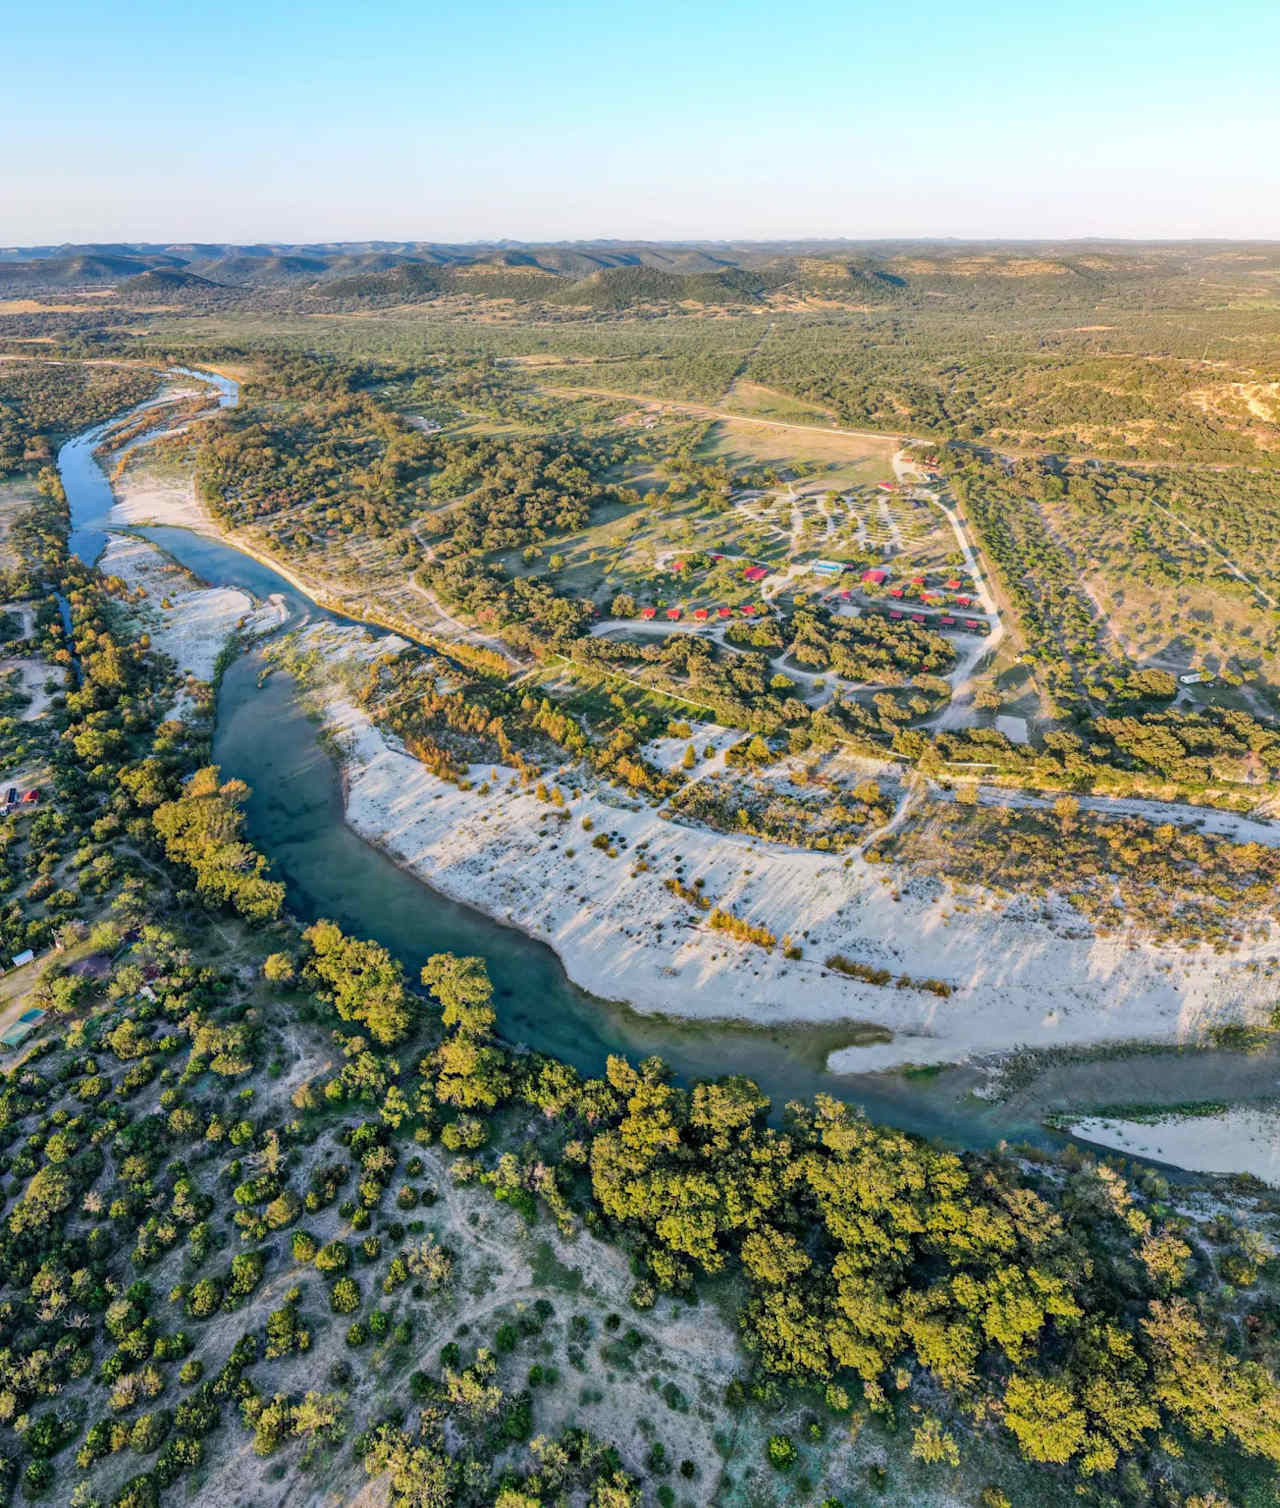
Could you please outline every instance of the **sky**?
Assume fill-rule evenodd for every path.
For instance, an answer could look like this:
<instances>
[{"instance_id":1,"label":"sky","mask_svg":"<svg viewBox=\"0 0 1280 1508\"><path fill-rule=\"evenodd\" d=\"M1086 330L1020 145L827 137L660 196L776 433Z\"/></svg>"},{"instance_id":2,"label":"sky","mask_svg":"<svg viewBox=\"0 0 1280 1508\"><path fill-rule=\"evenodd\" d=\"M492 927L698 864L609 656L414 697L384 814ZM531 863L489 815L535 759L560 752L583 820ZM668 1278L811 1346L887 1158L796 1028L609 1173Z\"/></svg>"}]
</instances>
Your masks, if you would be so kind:
<instances>
[{"instance_id":1,"label":"sky","mask_svg":"<svg viewBox=\"0 0 1280 1508\"><path fill-rule=\"evenodd\" d=\"M944 0L774 0L591 0L554 4L420 0L174 5L171 0L66 1L9 7L4 25L6 87L0 93L0 245L126 241L488 240L959 237L1280 238L1280 6L1273 0L1221 0L1217 5L1100 0L948 3Z\"/></svg>"}]
</instances>

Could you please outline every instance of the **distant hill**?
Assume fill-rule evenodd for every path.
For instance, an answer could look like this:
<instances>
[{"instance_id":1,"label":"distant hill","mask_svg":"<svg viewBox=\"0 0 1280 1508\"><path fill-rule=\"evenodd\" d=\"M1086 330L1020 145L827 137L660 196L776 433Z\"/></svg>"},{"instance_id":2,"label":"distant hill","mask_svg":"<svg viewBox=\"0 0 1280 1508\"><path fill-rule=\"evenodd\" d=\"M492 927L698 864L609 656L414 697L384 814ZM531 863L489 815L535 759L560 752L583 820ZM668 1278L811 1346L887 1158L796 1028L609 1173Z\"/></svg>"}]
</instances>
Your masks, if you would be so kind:
<instances>
[{"instance_id":1,"label":"distant hill","mask_svg":"<svg viewBox=\"0 0 1280 1508\"><path fill-rule=\"evenodd\" d=\"M150 269L124 280L117 286L121 295L132 299L156 297L169 297L203 291L212 291L220 286L210 280L185 270L165 267Z\"/></svg>"}]
</instances>

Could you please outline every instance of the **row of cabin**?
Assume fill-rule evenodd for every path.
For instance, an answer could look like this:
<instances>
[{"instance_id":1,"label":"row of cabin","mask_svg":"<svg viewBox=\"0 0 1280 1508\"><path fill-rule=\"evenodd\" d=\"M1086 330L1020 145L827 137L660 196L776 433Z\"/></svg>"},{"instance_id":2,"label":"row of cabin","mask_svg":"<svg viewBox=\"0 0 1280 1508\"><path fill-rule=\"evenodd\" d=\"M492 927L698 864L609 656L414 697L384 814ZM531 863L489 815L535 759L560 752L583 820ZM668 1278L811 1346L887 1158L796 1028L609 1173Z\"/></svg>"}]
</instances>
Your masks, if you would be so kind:
<instances>
[{"instance_id":1,"label":"row of cabin","mask_svg":"<svg viewBox=\"0 0 1280 1508\"><path fill-rule=\"evenodd\" d=\"M692 611L691 617L693 621L703 623L713 619L726 620L734 617L734 609L723 605L713 608L698 608ZM669 622L679 622L684 614L684 609L677 606L665 610L663 615ZM762 607L758 608L748 603L737 610L741 616L751 618L766 610ZM640 617L645 621L652 621L657 617L658 609L650 606L641 609Z\"/></svg>"},{"instance_id":2,"label":"row of cabin","mask_svg":"<svg viewBox=\"0 0 1280 1508\"><path fill-rule=\"evenodd\" d=\"M954 615L943 613L932 615L932 624L942 628L957 628L962 626L966 631L984 633L988 631L988 625L985 620L970 618L959 619ZM890 620L900 621L909 617L910 621L922 625L930 622L931 615L920 612L908 613L900 609L890 609L887 615Z\"/></svg>"}]
</instances>

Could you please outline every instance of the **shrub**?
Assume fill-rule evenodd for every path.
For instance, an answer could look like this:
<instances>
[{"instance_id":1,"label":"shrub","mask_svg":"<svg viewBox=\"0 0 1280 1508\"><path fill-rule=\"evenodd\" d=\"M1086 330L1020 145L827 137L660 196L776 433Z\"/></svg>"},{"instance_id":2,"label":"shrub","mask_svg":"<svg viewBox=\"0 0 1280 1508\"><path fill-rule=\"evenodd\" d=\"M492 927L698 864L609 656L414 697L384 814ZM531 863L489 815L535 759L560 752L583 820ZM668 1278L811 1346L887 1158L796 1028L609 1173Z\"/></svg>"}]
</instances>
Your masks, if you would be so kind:
<instances>
[{"instance_id":1,"label":"shrub","mask_svg":"<svg viewBox=\"0 0 1280 1508\"><path fill-rule=\"evenodd\" d=\"M360 1307L361 1297L359 1287L351 1277L342 1277L335 1282L331 1290L330 1297L331 1307L334 1313L343 1314L354 1313Z\"/></svg>"},{"instance_id":2,"label":"shrub","mask_svg":"<svg viewBox=\"0 0 1280 1508\"><path fill-rule=\"evenodd\" d=\"M789 1470L796 1462L799 1453L794 1443L787 1434L775 1434L769 1438L766 1449L767 1459L774 1468L780 1470Z\"/></svg>"}]
</instances>

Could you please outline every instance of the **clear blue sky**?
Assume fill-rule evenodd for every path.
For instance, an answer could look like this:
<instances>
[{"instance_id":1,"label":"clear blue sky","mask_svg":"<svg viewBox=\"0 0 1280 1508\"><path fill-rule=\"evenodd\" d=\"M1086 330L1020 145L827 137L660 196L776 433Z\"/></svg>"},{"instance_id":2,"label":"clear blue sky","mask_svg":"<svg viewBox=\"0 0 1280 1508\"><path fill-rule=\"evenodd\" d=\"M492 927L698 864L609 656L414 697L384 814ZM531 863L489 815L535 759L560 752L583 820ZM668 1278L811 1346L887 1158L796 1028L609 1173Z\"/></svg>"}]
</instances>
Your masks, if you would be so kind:
<instances>
[{"instance_id":1,"label":"clear blue sky","mask_svg":"<svg viewBox=\"0 0 1280 1508\"><path fill-rule=\"evenodd\" d=\"M1123 0L946 3L942 0L799 0L791 5L744 0L572 0L556 5L411 1L179 4L167 0L11 5L4 21L5 88L0 94L0 240L5 244L100 240L543 239L576 237L989 236L1280 237L1280 5L1274 0L1134 4Z\"/></svg>"}]
</instances>

